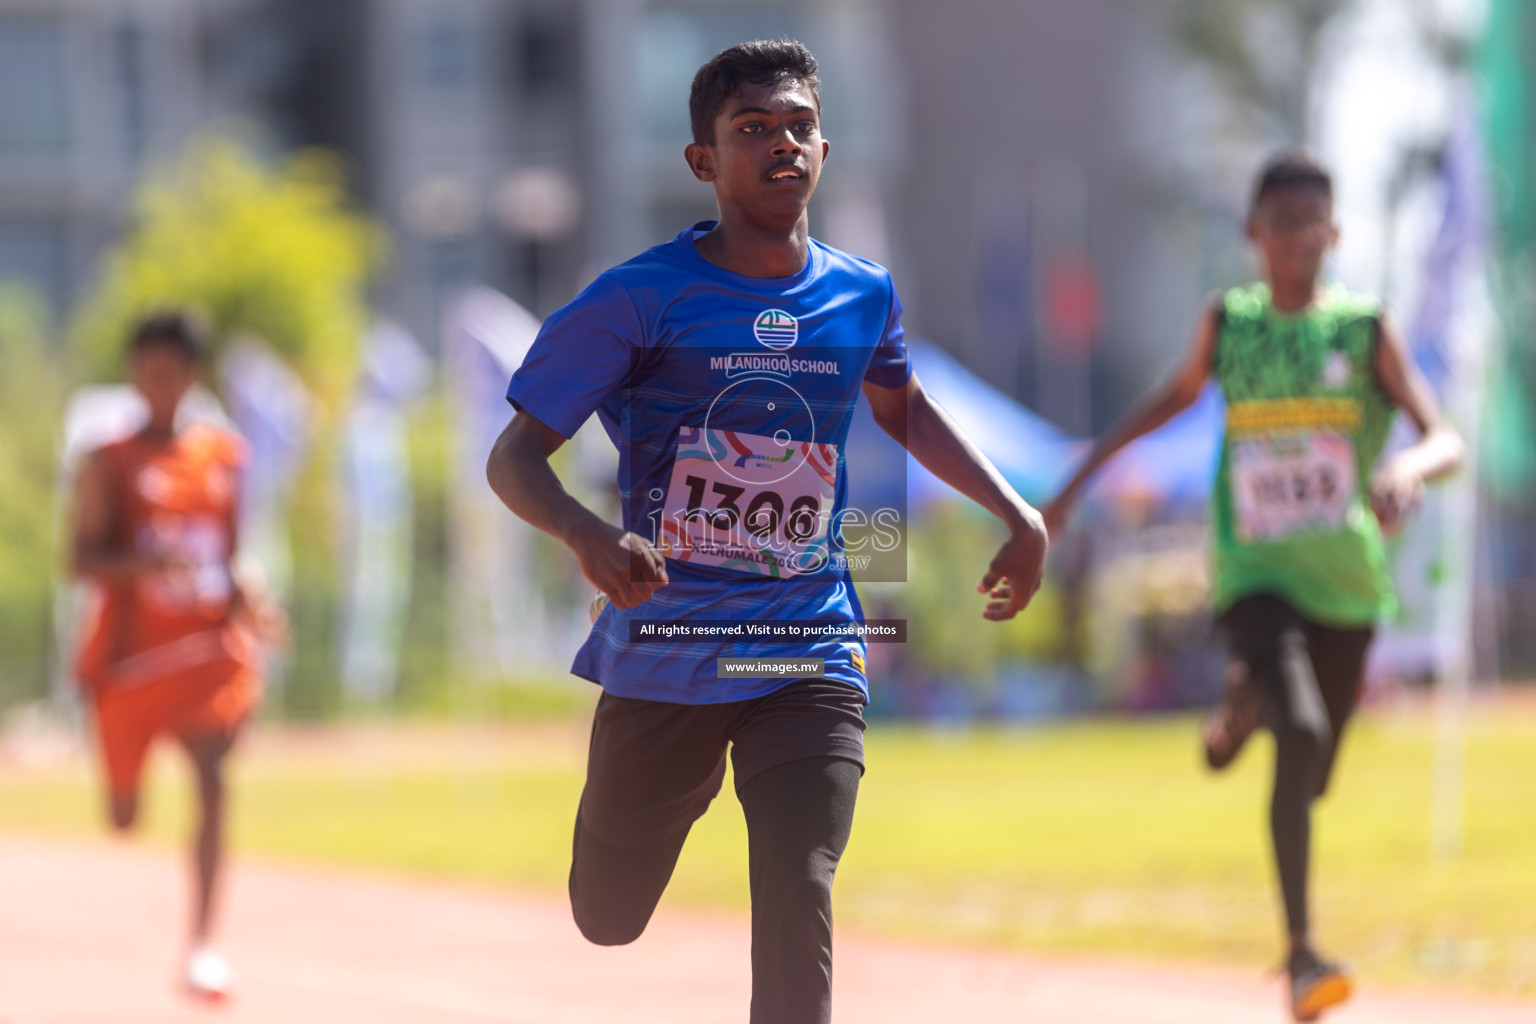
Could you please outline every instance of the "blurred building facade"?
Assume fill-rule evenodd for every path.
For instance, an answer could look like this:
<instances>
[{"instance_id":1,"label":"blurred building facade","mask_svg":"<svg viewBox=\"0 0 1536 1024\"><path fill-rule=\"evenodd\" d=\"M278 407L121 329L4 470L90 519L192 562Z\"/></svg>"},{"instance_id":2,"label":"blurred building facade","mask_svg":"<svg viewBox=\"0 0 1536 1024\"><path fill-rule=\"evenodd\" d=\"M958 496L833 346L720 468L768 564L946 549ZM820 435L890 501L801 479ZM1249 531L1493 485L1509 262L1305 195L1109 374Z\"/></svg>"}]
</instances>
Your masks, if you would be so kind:
<instances>
[{"instance_id":1,"label":"blurred building facade","mask_svg":"<svg viewBox=\"0 0 1536 1024\"><path fill-rule=\"evenodd\" d=\"M244 118L264 130L263 143L275 147L321 135L328 140L345 140L345 132L310 130L340 100L330 87L346 82L345 74L321 81L305 80L304 47L315 34L310 25L280 20L280 8L323 10L340 21L368 6L361 0L341 0L308 6L272 0L0 0L0 203L0 278L21 279L36 287L59 315L90 283L96 259L129 220L128 201L138 177L158 158L173 154L193 132L223 119ZM322 62L331 66L346 58L328 52Z\"/></svg>"},{"instance_id":2,"label":"blurred building facade","mask_svg":"<svg viewBox=\"0 0 1536 1024\"><path fill-rule=\"evenodd\" d=\"M683 170L687 88L694 68L723 45L748 37L791 35L807 41L824 62L825 123L834 153L812 216L818 236L891 265L908 309L909 326L1071 432L1093 430L1177 355L1200 297L1243 265L1239 223L1246 177L1263 151L1282 141L1260 117L1233 117L1220 81L1203 74L1170 27L1192 0L953 0L325 0L0 0L0 276L31 280L59 314L89 283L95 258L127 221L126 200L138 175L209 123L248 124L260 144L274 150L321 144L347 155L356 196L392 228L396 257L378 303L432 345L443 296L472 281L494 285L542 316L569 298L596 272L712 213L710 194Z\"/></svg>"},{"instance_id":3,"label":"blurred building facade","mask_svg":"<svg viewBox=\"0 0 1536 1024\"><path fill-rule=\"evenodd\" d=\"M55 3L0 1L0 186L0 277L19 278L39 288L54 309L61 309L85 284L94 258L122 220L122 202L153 140L179 138L198 123L197 91L188 89L199 44L189 3L111 5L63 0Z\"/></svg>"},{"instance_id":4,"label":"blurred building facade","mask_svg":"<svg viewBox=\"0 0 1536 1024\"><path fill-rule=\"evenodd\" d=\"M973 369L1070 431L1090 431L1174 357L1213 266L1238 248L1235 212L1174 175L1168 153L1202 147L1163 18L1174 0L1137 5L1107 0L542 0L0 0L0 242L0 275L32 279L60 313L89 284L93 260L126 222L126 201L137 175L200 128L221 120L252 125L260 144L274 150L322 144L347 156L357 197L393 230L394 264L377 297L382 308L433 346L445 298L470 282L494 285L542 316L568 299L597 272L713 213L711 195L684 170L687 89L694 69L719 48L747 37L801 37L823 61L825 129L834 151L812 214L818 237L892 266L914 330L957 354Z\"/></svg>"}]
</instances>

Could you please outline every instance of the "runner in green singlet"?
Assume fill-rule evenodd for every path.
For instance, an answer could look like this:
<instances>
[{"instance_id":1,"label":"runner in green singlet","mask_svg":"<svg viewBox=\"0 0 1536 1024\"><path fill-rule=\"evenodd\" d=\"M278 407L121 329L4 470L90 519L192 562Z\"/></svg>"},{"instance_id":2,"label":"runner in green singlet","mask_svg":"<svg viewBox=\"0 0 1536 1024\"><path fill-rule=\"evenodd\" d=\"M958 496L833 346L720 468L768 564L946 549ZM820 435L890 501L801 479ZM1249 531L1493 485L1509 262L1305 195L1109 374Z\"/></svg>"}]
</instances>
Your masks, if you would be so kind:
<instances>
[{"instance_id":1,"label":"runner in green singlet","mask_svg":"<svg viewBox=\"0 0 1536 1024\"><path fill-rule=\"evenodd\" d=\"M1231 650L1225 698L1205 723L1206 758L1213 769L1228 765L1260 723L1276 736L1276 764L1271 809L1271 832L1289 936L1289 1002L1294 1019L1308 1021L1349 997L1352 983L1342 967L1321 957L1313 947L1307 909L1311 805L1326 787L1339 741L1356 702L1375 623L1396 609L1382 541L1417 506L1424 482L1451 472L1460 464L1463 444L1443 419L1399 335L1374 300L1319 282L1324 256L1337 240L1329 173L1303 155L1287 154L1266 165L1256 181L1247 229L1264 265L1266 281L1230 290L1214 300L1199 319L1190 353L1173 378L1150 394L1106 433L1045 513L1048 531L1061 530L1087 481L1124 445L1153 430L1194 402L1208 378L1216 378L1228 405L1212 507L1215 560L1214 602ZM1405 411L1420 432L1420 440L1378 463L1395 410Z\"/></svg>"}]
</instances>

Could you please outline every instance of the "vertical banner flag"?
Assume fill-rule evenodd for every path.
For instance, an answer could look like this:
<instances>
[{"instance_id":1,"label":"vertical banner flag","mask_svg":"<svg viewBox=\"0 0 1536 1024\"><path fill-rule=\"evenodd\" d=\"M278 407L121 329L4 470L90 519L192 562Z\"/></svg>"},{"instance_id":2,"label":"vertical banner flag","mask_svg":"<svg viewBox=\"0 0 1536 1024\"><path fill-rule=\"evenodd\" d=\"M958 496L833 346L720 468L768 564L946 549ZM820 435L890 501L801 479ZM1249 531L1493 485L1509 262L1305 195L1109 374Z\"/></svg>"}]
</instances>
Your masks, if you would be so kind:
<instances>
[{"instance_id":1,"label":"vertical banner flag","mask_svg":"<svg viewBox=\"0 0 1536 1024\"><path fill-rule=\"evenodd\" d=\"M399 325L383 319L374 324L364 340L360 378L343 426L342 494L345 507L337 540L345 562L345 591L341 605L339 668L346 692L361 699L376 700L393 692L397 682L402 628L410 593L413 532L413 507L406 433L408 409L427 389L431 374L430 361L414 338Z\"/></svg>"},{"instance_id":2,"label":"vertical banner flag","mask_svg":"<svg viewBox=\"0 0 1536 1024\"><path fill-rule=\"evenodd\" d=\"M476 287L463 292L448 305L443 325L444 381L454 422L454 484L450 489L450 644L460 670L474 677L553 667L556 660L545 606L539 591L534 532L509 514L485 483L485 465L493 443L512 415L504 395L511 375L529 351L540 325L538 319L514 301L489 287Z\"/></svg>"}]
</instances>

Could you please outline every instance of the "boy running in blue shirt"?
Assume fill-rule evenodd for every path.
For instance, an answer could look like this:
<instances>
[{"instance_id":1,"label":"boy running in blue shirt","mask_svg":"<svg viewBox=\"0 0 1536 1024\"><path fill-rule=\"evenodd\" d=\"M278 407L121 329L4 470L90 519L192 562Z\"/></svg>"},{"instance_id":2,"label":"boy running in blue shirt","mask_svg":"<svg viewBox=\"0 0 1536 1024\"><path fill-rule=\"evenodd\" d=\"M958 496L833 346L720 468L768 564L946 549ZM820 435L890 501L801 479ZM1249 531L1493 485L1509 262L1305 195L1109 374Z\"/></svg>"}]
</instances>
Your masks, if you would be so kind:
<instances>
[{"instance_id":1,"label":"boy running in blue shirt","mask_svg":"<svg viewBox=\"0 0 1536 1024\"><path fill-rule=\"evenodd\" d=\"M1008 620L1024 607L1039 586L1047 544L1042 521L924 393L907 360L898 301L886 270L810 238L807 209L829 149L821 135L818 64L801 44L783 39L733 45L699 69L689 97L694 141L684 151L691 173L714 189L720 219L698 224L606 273L548 320L507 392L516 413L494 447L486 470L493 489L514 514L565 542L607 601L572 670L603 687L594 717L586 784L578 809L569 886L574 919L591 942L622 945L641 935L669 878L688 832L722 785L728 748L748 828L752 915L752 1024L816 1024L830 1020L832 879L848 839L863 762L864 641L838 636L769 643L729 634L711 642L641 642L647 623L777 624L860 621L862 614L841 557L847 481L842 446L861 390L880 425L935 474L999 517L1010 533L981 579L986 619ZM595 411L619 451L623 527L602 521L565 492L548 459ZM772 656L819 660L814 675L727 675L722 658Z\"/></svg>"}]
</instances>

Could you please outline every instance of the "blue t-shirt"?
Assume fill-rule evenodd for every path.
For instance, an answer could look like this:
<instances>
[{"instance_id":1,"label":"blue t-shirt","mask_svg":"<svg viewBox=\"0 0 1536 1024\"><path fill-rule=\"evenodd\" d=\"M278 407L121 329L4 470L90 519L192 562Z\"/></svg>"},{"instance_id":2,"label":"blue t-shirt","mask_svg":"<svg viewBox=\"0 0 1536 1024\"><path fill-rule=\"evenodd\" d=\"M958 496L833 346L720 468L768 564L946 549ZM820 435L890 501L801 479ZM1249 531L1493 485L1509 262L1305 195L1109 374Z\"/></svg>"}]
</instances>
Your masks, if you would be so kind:
<instances>
[{"instance_id":1,"label":"blue t-shirt","mask_svg":"<svg viewBox=\"0 0 1536 1024\"><path fill-rule=\"evenodd\" d=\"M666 555L669 582L637 609L603 611L571 669L619 696L693 705L743 700L769 693L791 680L780 678L716 678L717 657L821 657L826 678L847 681L867 694L863 639L758 639L737 634L701 642L667 642L631 636L631 622L735 624L857 621L863 616L840 553L847 484L843 451L862 382L899 389L910 375L898 300L885 268L811 240L805 268L788 278L743 277L707 262L697 251L694 238L714 225L706 221L606 272L547 321L507 390L509 402L569 438L595 410L617 449L624 528L648 537Z\"/></svg>"}]
</instances>

